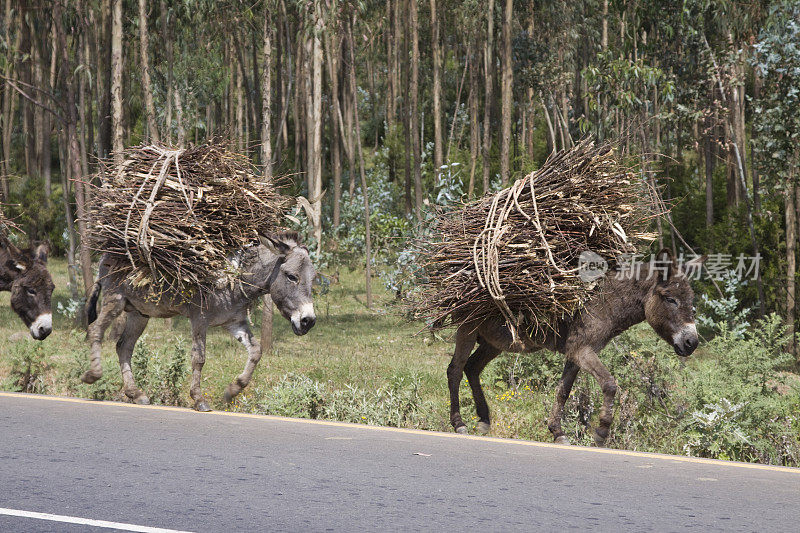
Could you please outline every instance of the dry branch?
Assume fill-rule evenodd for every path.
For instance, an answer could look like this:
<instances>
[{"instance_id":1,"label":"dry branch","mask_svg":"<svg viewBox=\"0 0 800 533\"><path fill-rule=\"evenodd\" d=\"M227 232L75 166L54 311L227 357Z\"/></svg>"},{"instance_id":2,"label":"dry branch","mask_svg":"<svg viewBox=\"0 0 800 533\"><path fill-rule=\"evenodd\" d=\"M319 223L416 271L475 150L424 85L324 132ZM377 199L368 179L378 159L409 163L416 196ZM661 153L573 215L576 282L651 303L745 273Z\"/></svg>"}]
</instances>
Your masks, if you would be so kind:
<instances>
[{"instance_id":1,"label":"dry branch","mask_svg":"<svg viewBox=\"0 0 800 533\"><path fill-rule=\"evenodd\" d=\"M500 317L511 331L515 342L523 336L535 336L554 325L557 319L572 314L584 304L592 292L593 284L582 281L578 271L579 255L590 250L606 259L612 268L619 255L636 252L636 242L651 241L656 236L647 231L650 221L660 212L658 200L635 173L617 160L611 146L586 140L569 150L553 154L540 169L517 181L510 187L453 210L439 212L435 218L429 236L418 243L423 282L412 295L410 304L413 314L436 328L455 326Z\"/></svg>"},{"instance_id":2,"label":"dry branch","mask_svg":"<svg viewBox=\"0 0 800 533\"><path fill-rule=\"evenodd\" d=\"M208 290L230 283L236 272L229 259L237 250L257 240L257 234L277 230L288 202L272 182L261 177L246 156L231 152L220 142L181 149L174 149L158 144L135 147L123 151L121 164L115 166L109 159L100 175L108 177L100 186L93 189L89 211L93 249L123 258L129 281L136 286L150 285L157 293L171 288L187 295L197 289Z\"/></svg>"}]
</instances>

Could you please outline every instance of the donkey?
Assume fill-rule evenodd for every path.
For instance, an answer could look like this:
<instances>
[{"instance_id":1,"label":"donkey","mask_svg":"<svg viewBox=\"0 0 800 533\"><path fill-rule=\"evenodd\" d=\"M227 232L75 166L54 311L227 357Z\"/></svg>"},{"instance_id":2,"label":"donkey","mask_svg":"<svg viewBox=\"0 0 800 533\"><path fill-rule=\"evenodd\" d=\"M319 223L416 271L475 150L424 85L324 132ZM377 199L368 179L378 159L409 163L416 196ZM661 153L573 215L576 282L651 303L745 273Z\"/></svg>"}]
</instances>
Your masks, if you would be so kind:
<instances>
[{"instance_id":1,"label":"donkey","mask_svg":"<svg viewBox=\"0 0 800 533\"><path fill-rule=\"evenodd\" d=\"M4 236L0 236L0 291L11 291L10 301L12 310L18 315L29 329L32 338L43 341L52 331L52 320L51 301L54 285L50 274L47 269L48 246L43 244L23 250L19 249Z\"/></svg>"},{"instance_id":2,"label":"donkey","mask_svg":"<svg viewBox=\"0 0 800 533\"><path fill-rule=\"evenodd\" d=\"M189 301L174 293L157 296L147 287L137 288L128 283L119 268L125 259L104 254L100 262L98 278L93 286L88 305L89 330L87 336L91 346L90 367L80 379L90 384L102 377L101 348L104 332L114 319L124 312L126 321L116 346L126 396L138 404L149 404L149 398L136 386L131 369L131 358L134 347L151 317L166 318L181 315L189 318L192 332L192 376L190 394L197 411L211 411L201 390L201 374L205 359L206 334L209 327L222 325L248 350L248 359L243 372L225 389L224 398L229 403L248 385L261 356L260 345L251 332L247 311L256 299L269 293L281 314L291 322L293 332L299 336L306 334L316 322L311 291L316 274L307 249L300 241L296 232L285 232L280 234L260 236L260 244L240 250L234 259L243 273L232 287L194 294ZM104 292L101 313L97 316L96 307L100 291Z\"/></svg>"},{"instance_id":3,"label":"donkey","mask_svg":"<svg viewBox=\"0 0 800 533\"><path fill-rule=\"evenodd\" d=\"M603 392L604 400L593 436L598 447L605 444L613 418L613 409L617 383L597 356L610 340L634 325L646 320L659 336L672 345L678 356L690 356L699 343L694 316L694 295L685 271L676 263L668 250L662 250L657 256L658 260L642 266L637 276L621 276L612 271L606 275L597 294L576 314L557 323L552 331L535 340L526 337L521 343L513 344L511 332L499 319L461 325L455 333L455 351L447 372L451 406L450 421L457 433L468 433L460 413L459 388L463 373L467 376L479 420L476 430L483 435L490 430L489 408L480 383L480 375L486 365L502 352L530 353L547 349L565 354L566 362L557 389L556 402L549 417L548 426L557 444L570 444L561 427L562 413L579 370L587 371L594 377ZM705 256L686 263L685 268L700 268Z\"/></svg>"}]
</instances>

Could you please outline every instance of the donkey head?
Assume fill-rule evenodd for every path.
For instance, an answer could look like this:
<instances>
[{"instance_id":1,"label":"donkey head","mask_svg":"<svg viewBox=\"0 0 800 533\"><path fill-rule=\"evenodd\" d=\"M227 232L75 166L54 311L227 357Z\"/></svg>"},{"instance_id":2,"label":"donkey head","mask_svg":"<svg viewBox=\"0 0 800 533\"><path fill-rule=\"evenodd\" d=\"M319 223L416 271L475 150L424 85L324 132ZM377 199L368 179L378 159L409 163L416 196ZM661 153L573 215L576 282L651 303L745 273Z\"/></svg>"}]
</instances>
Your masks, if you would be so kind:
<instances>
[{"instance_id":1,"label":"donkey head","mask_svg":"<svg viewBox=\"0 0 800 533\"><path fill-rule=\"evenodd\" d=\"M278 262L271 276L269 291L273 301L282 315L291 322L293 331L297 336L306 334L314 325L316 320L312 297L312 285L316 276L316 272L310 258L308 249L300 243L299 237L296 232L284 232L284 233L264 235L260 236L261 244L278 257Z\"/></svg>"},{"instance_id":2,"label":"donkey head","mask_svg":"<svg viewBox=\"0 0 800 533\"><path fill-rule=\"evenodd\" d=\"M52 331L51 299L54 286L46 265L48 248L45 244L25 250L20 250L4 237L0 241L0 290L9 290L11 294L11 308L29 328L31 336L37 340L44 340Z\"/></svg>"},{"instance_id":3,"label":"donkey head","mask_svg":"<svg viewBox=\"0 0 800 533\"><path fill-rule=\"evenodd\" d=\"M647 322L663 339L672 345L676 353L681 356L690 356L699 344L699 339L695 323L694 308L694 294L685 271L678 267L669 251L665 249L657 254L657 268L650 273L656 279L645 300L645 314ZM686 263L685 267L697 268L706 260L705 256Z\"/></svg>"}]
</instances>

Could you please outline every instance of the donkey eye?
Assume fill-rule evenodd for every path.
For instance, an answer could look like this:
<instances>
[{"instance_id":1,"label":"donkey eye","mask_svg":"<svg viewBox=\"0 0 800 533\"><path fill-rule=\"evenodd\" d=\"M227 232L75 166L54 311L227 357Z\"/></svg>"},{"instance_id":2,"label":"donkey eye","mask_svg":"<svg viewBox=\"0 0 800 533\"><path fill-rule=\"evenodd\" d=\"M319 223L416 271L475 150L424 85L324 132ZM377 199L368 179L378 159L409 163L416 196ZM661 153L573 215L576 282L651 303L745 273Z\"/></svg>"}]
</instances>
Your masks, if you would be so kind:
<instances>
[{"instance_id":1,"label":"donkey eye","mask_svg":"<svg viewBox=\"0 0 800 533\"><path fill-rule=\"evenodd\" d=\"M669 304L676 305L676 307L678 303L677 300L671 297L666 297L665 299Z\"/></svg>"},{"instance_id":2,"label":"donkey eye","mask_svg":"<svg viewBox=\"0 0 800 533\"><path fill-rule=\"evenodd\" d=\"M295 275L287 273L286 276L289 281L293 283L297 283L298 282L298 278Z\"/></svg>"},{"instance_id":3,"label":"donkey eye","mask_svg":"<svg viewBox=\"0 0 800 533\"><path fill-rule=\"evenodd\" d=\"M30 288L26 288L26 290L27 294L31 296L35 296L36 292L34 289Z\"/></svg>"}]
</instances>

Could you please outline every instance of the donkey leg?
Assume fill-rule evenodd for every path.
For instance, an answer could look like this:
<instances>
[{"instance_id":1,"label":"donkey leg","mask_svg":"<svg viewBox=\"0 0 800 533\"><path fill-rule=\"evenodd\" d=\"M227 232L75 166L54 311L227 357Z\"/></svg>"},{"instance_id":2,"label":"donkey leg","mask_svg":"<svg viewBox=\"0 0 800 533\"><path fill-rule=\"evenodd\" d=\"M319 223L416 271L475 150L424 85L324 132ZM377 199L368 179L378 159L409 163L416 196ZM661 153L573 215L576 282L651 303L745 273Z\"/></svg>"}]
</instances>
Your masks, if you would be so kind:
<instances>
[{"instance_id":1,"label":"donkey leg","mask_svg":"<svg viewBox=\"0 0 800 533\"><path fill-rule=\"evenodd\" d=\"M485 434L489 432L491 426L489 407L484 394L480 381L480 375L488 363L498 356L502 351L484 341L467 360L464 370L471 388L479 421L476 429L479 434Z\"/></svg>"},{"instance_id":2,"label":"donkey leg","mask_svg":"<svg viewBox=\"0 0 800 533\"><path fill-rule=\"evenodd\" d=\"M467 430L460 413L460 405L459 390L460 384L464 371L464 367L469 357L476 342L477 334L463 326L457 330L455 337L455 348L453 357L447 369L448 384L450 395L450 401L451 405L450 416L451 423L457 433L467 434Z\"/></svg>"},{"instance_id":3,"label":"donkey leg","mask_svg":"<svg viewBox=\"0 0 800 533\"><path fill-rule=\"evenodd\" d=\"M576 377L580 368L573 360L567 359L557 388L556 401L553 407L548 423L548 427L553 435L555 442L559 444L570 444L562 429L561 424L564 406L569 396Z\"/></svg>"},{"instance_id":4,"label":"donkey leg","mask_svg":"<svg viewBox=\"0 0 800 533\"><path fill-rule=\"evenodd\" d=\"M227 403L231 403L236 396L248 385L252 378L255 369L261 358L261 350L259 342L254 339L246 317L228 326L228 330L234 338L244 345L248 352L248 359L242 373L231 383L227 387L224 393L224 398Z\"/></svg>"},{"instance_id":5,"label":"donkey leg","mask_svg":"<svg viewBox=\"0 0 800 533\"><path fill-rule=\"evenodd\" d=\"M88 384L94 383L102 377L102 368L101 353L103 337L106 329L124 310L124 300L121 294L113 292L106 292L104 295L101 312L95 321L89 325L87 337L90 343L90 369L85 372L81 377L82 381Z\"/></svg>"},{"instance_id":6,"label":"donkey leg","mask_svg":"<svg viewBox=\"0 0 800 533\"><path fill-rule=\"evenodd\" d=\"M613 420L614 412L614 401L617 390L617 383L606 367L600 360L594 350L588 347L585 347L578 351L575 359L580 368L591 373L601 388L604 396L604 400L599 417L599 424L594 430L594 439L597 446L603 446L609 434L611 424Z\"/></svg>"},{"instance_id":7,"label":"donkey leg","mask_svg":"<svg viewBox=\"0 0 800 533\"><path fill-rule=\"evenodd\" d=\"M150 403L149 398L140 390L136 384L132 373L131 362L132 354L136 343L148 324L149 318L142 315L136 311L131 311L126 314L125 325L117 341L116 346L123 382L123 389L126 396L138 404L147 405Z\"/></svg>"},{"instance_id":8,"label":"donkey leg","mask_svg":"<svg viewBox=\"0 0 800 533\"><path fill-rule=\"evenodd\" d=\"M201 379L202 369L205 362L205 352L207 325L205 322L192 320L191 327L192 325L192 359L191 363L192 367L192 377L190 391L190 395L194 403L194 409L201 412L207 412L211 410L206 401L201 390Z\"/></svg>"}]
</instances>

